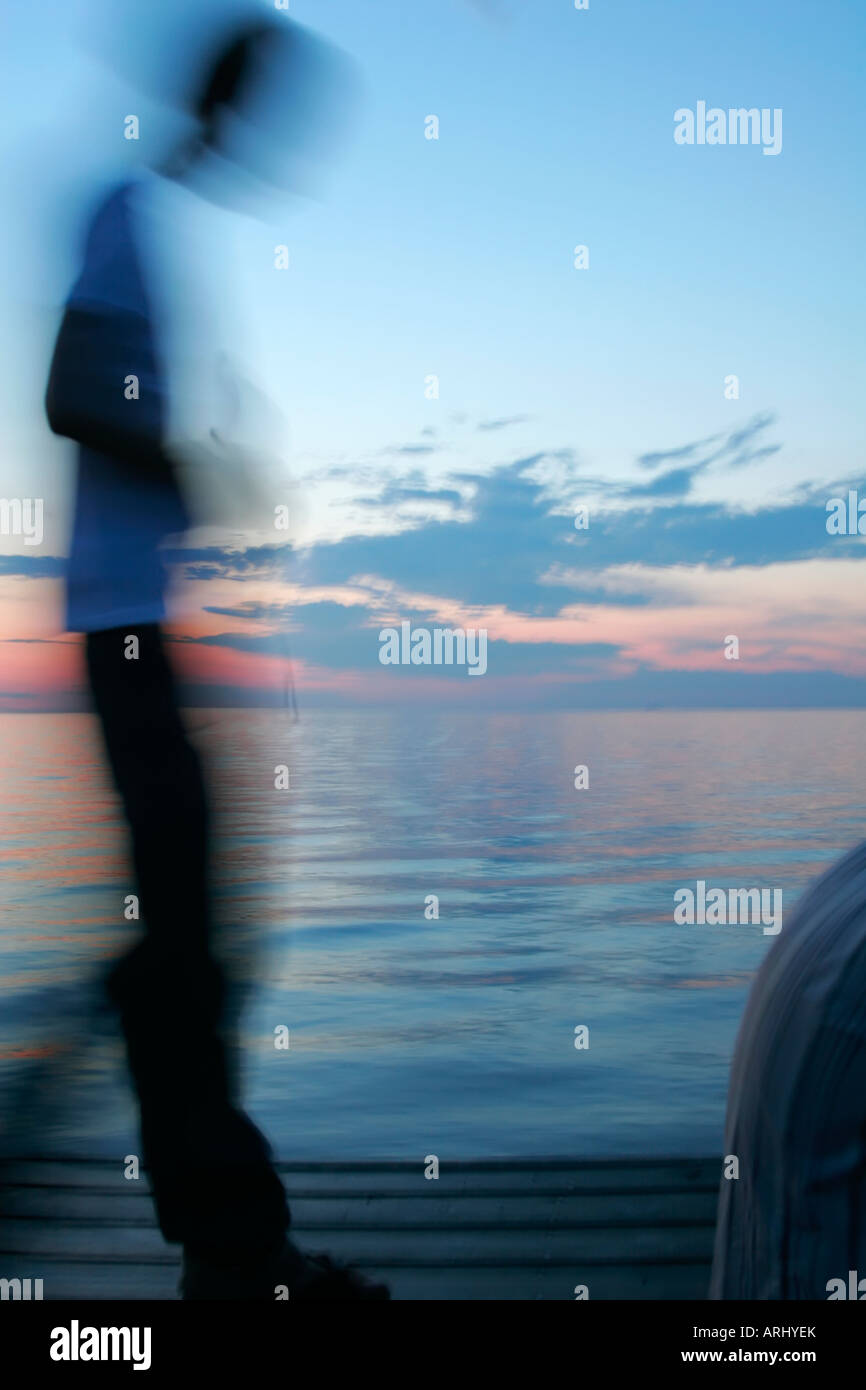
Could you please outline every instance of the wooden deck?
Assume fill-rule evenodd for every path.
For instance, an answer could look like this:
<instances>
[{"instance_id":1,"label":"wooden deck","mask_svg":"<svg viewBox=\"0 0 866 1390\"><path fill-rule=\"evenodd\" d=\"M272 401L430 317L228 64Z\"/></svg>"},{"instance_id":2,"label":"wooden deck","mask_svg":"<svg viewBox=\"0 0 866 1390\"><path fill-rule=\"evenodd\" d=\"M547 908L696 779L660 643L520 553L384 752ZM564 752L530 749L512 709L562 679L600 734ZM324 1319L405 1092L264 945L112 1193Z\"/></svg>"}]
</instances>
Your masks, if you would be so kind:
<instances>
[{"instance_id":1,"label":"wooden deck","mask_svg":"<svg viewBox=\"0 0 866 1390\"><path fill-rule=\"evenodd\" d=\"M280 1163L292 1205L294 1235L305 1248L325 1250L387 1280L396 1300L573 1300L575 1284L587 1285L590 1299L699 1299L706 1298L721 1166L718 1158L647 1160L498 1160L442 1164L439 1180L425 1180L420 1162ZM52 1158L16 1160L0 1172L0 1278L43 1278L45 1299L175 1300L180 1262L175 1247L166 1247L155 1225L146 1179L126 1181L120 1162Z\"/></svg>"}]
</instances>

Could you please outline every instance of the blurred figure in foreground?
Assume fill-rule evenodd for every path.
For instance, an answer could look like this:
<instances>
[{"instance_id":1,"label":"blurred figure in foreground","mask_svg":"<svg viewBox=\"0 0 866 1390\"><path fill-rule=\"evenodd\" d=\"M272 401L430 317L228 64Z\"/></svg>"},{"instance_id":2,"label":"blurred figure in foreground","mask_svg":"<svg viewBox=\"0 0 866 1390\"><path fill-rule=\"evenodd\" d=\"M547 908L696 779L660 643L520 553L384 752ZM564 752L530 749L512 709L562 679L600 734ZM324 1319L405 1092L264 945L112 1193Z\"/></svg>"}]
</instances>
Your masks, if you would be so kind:
<instances>
[{"instance_id":1,"label":"blurred figure in foreground","mask_svg":"<svg viewBox=\"0 0 866 1390\"><path fill-rule=\"evenodd\" d=\"M219 492L229 466L250 464L232 445L240 391L206 311L225 294L222 280L195 286L195 270L210 230L225 212L254 212L270 190L296 188L299 164L322 132L315 124L317 88L331 58L326 47L289 22L271 19L235 34L214 57L194 106L201 132L162 171L144 173L109 192L90 223L82 269L69 297L54 353L45 404L51 428L79 443L76 509L68 577L68 628L86 633L87 673L110 764L128 822L145 935L112 970L108 990L120 1013L140 1109L142 1144L163 1236L184 1246L184 1299L273 1299L280 1285L294 1298L384 1298L388 1291L322 1256L305 1256L287 1238L289 1218L285 1195L264 1138L235 1102L224 1030L225 979L215 956L209 882L209 811L202 770L184 727L162 630L165 578L159 547L194 521L183 481L184 464L212 467L213 493Z\"/></svg>"},{"instance_id":2,"label":"blurred figure in foreground","mask_svg":"<svg viewBox=\"0 0 866 1390\"><path fill-rule=\"evenodd\" d=\"M739 1177L722 1180L710 1296L715 1299L804 1300L866 1296L866 842L850 852L810 886L769 951L754 981L740 1029L731 1070L724 1153L739 1158Z\"/></svg>"}]
</instances>

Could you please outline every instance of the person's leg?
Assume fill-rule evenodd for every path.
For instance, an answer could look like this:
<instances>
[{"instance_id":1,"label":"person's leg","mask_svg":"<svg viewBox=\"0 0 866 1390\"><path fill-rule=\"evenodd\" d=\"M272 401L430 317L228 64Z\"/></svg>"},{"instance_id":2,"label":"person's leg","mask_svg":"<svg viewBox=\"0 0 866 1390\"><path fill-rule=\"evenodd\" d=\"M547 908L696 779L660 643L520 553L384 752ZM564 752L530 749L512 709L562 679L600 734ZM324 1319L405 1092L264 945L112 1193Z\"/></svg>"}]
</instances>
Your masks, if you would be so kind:
<instances>
[{"instance_id":1,"label":"person's leg","mask_svg":"<svg viewBox=\"0 0 866 1390\"><path fill-rule=\"evenodd\" d=\"M208 812L202 772L178 711L175 684L157 625L89 633L86 646L90 683L113 774L130 828L144 936L112 972L108 992L119 1007L140 1108L143 1155L151 1176L160 1226L166 1238L205 1258L230 1261L273 1252L282 1246L289 1220L284 1191L261 1134L232 1100L224 1039L220 1031L224 984L211 950L208 881ZM127 658L129 636L138 638L138 658Z\"/></svg>"}]
</instances>

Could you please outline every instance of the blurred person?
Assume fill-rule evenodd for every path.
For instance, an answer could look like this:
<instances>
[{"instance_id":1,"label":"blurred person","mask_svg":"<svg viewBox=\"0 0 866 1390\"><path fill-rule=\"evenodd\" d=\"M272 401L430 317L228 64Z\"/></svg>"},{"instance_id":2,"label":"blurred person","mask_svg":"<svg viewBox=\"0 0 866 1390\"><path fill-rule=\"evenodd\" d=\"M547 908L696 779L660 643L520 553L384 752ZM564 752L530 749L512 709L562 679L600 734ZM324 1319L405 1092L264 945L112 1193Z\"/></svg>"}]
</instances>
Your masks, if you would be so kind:
<instances>
[{"instance_id":1,"label":"blurred person","mask_svg":"<svg viewBox=\"0 0 866 1390\"><path fill-rule=\"evenodd\" d=\"M740 1028L731 1069L724 1146L739 1162L739 1176L722 1180L710 1294L713 1299L772 1300L826 1299L848 1288L850 1271L866 1293L866 842L843 857L809 887L768 952L752 986Z\"/></svg>"},{"instance_id":2,"label":"blurred person","mask_svg":"<svg viewBox=\"0 0 866 1390\"><path fill-rule=\"evenodd\" d=\"M52 429L78 444L77 492L67 585L67 627L85 633L86 670L109 762L129 827L144 935L111 972L107 990L120 1015L140 1113L142 1148L163 1236L183 1246L182 1296L187 1299L273 1299L275 1286L286 1285L293 1299L388 1298L388 1290L324 1256L304 1255L287 1236L290 1220L285 1194L263 1135L237 1104L225 1032L226 977L216 957L209 876L210 816L203 769L186 733L164 633L166 576L159 548L198 520L183 482L185 464L196 463L200 503L202 470L210 465L215 495L234 464L248 466L240 487L253 486L248 456L231 446L241 402L265 408L229 364L230 331L219 319L225 286L196 279L203 242L224 216L258 211L272 191L304 188L306 161L316 158L329 125L323 88L336 70L327 47L294 24L272 19L237 31L212 60L193 104L200 128L159 171L145 171L108 191L89 224L81 270L68 298L49 375L45 406Z\"/></svg>"}]
</instances>

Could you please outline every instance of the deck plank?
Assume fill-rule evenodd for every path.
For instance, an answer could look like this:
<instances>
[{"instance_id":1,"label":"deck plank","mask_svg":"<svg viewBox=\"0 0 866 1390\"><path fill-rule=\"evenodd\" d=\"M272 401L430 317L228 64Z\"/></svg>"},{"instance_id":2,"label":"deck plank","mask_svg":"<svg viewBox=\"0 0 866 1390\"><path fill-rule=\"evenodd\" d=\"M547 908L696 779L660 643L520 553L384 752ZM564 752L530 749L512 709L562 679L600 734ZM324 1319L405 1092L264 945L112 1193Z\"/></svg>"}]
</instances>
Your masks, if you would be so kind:
<instances>
[{"instance_id":1,"label":"deck plank","mask_svg":"<svg viewBox=\"0 0 866 1390\"><path fill-rule=\"evenodd\" d=\"M279 1163L292 1205L294 1231L301 1245L330 1252L388 1280L396 1299L463 1300L574 1299L574 1285L587 1284L591 1298L705 1298L709 1277L720 1170L718 1158L629 1160L493 1160L441 1164L439 1180L425 1181L421 1162ZM0 1278L43 1278L46 1299L175 1300L179 1265L177 1250L164 1243L156 1227L146 1178L128 1182L120 1160L36 1157L3 1165L0 1175Z\"/></svg>"},{"instance_id":2,"label":"deck plank","mask_svg":"<svg viewBox=\"0 0 866 1390\"><path fill-rule=\"evenodd\" d=\"M709 1263L674 1266L601 1266L581 1275L560 1268L494 1269L439 1268L409 1269L377 1265L365 1271L388 1282L394 1299L417 1301L575 1300L574 1289L578 1282L587 1286L590 1301L616 1299L704 1300L707 1296L710 1268ZM38 1276L31 1262L14 1263L3 1260L8 1277L43 1277L46 1301L98 1300L103 1301L176 1301L179 1266L143 1266L132 1264L77 1264L69 1261L40 1264Z\"/></svg>"},{"instance_id":3,"label":"deck plank","mask_svg":"<svg viewBox=\"0 0 866 1390\"><path fill-rule=\"evenodd\" d=\"M574 1266L597 1262L634 1263L664 1259L698 1259L705 1256L712 1227L689 1224L645 1229L637 1226L578 1230L534 1229L503 1230L498 1228L432 1230L400 1229L347 1230L334 1227L327 1232L327 1245L333 1256L367 1265L378 1259L385 1263L448 1263L502 1265L542 1262ZM135 1261L162 1263L168 1258L165 1243L155 1227L124 1227L15 1220L0 1238L4 1253L32 1253L34 1257L53 1254L104 1260L121 1251Z\"/></svg>"},{"instance_id":4,"label":"deck plank","mask_svg":"<svg viewBox=\"0 0 866 1390\"><path fill-rule=\"evenodd\" d=\"M564 1229L642 1225L713 1224L716 1212L716 1192L679 1192L672 1207L672 1194L613 1193L545 1196L523 1193L514 1196L465 1194L457 1199L445 1189L434 1203L413 1195L345 1194L341 1196L291 1196L292 1221L297 1230L412 1228L418 1230L453 1228L547 1229L552 1226ZM154 1225L153 1210L145 1184L137 1184L139 1192L40 1187L19 1187L14 1190L15 1218L76 1223L145 1226Z\"/></svg>"},{"instance_id":5,"label":"deck plank","mask_svg":"<svg viewBox=\"0 0 866 1390\"><path fill-rule=\"evenodd\" d=\"M331 1193L340 1196L350 1192L408 1194L435 1199L446 1186L450 1192L495 1193L539 1192L547 1194L612 1191L660 1192L690 1190L718 1191L721 1169L719 1159L592 1161L537 1160L534 1165L504 1161L481 1163L441 1163L439 1179L425 1180L422 1163L294 1164L276 1164L289 1192L299 1196ZM130 1187L120 1159L113 1163L102 1160L37 1160L17 1161L3 1170L7 1181L54 1186L104 1187L112 1190Z\"/></svg>"}]
</instances>

